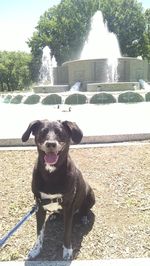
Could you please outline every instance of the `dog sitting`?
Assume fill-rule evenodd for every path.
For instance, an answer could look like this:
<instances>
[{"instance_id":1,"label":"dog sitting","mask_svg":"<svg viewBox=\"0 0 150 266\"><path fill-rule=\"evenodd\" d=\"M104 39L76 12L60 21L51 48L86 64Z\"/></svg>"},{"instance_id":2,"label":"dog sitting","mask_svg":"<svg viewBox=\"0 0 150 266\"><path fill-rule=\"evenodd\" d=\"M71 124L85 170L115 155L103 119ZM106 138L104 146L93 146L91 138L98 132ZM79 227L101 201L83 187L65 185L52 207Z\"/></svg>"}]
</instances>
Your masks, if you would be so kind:
<instances>
[{"instance_id":1,"label":"dog sitting","mask_svg":"<svg viewBox=\"0 0 150 266\"><path fill-rule=\"evenodd\" d=\"M25 142L29 139L31 133L34 135L38 153L38 157L33 172L32 185L32 189L35 199L39 206L36 214L37 226L37 240L34 247L29 254L29 258L33 258L39 254L42 247L44 235L44 227L46 215L46 212L43 205L51 202L52 198L59 202L62 208L64 220L64 232L63 255L63 259L68 260L72 259L73 251L71 243L71 238L73 215L78 211L84 221L86 221L88 212L95 203L95 198L94 193L90 186L85 182L79 169L77 169L69 154L69 148L71 140L76 144L80 143L83 135L82 132L76 123L68 121L59 121L38 120L31 122L22 137L22 141Z\"/></svg>"}]
</instances>

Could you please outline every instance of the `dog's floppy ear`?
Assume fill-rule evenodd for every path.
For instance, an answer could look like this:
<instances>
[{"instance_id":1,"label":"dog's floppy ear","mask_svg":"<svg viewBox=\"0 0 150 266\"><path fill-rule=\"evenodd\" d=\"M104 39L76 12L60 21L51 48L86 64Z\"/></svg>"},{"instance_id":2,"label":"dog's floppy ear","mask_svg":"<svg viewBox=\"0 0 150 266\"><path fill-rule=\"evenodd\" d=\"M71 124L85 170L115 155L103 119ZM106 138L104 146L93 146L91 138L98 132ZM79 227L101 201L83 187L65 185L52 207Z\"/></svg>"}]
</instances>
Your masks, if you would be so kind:
<instances>
[{"instance_id":1,"label":"dog's floppy ear","mask_svg":"<svg viewBox=\"0 0 150 266\"><path fill-rule=\"evenodd\" d=\"M69 133L70 136L73 142L77 144L80 143L81 140L83 136L83 134L81 130L77 125L75 122L67 121L63 121L62 123L66 128Z\"/></svg>"},{"instance_id":2,"label":"dog's floppy ear","mask_svg":"<svg viewBox=\"0 0 150 266\"><path fill-rule=\"evenodd\" d=\"M32 122L31 122L28 127L27 129L22 136L22 141L25 142L29 139L31 133L31 131L34 136L36 132L39 127L39 126L41 123L41 121L40 120L36 120Z\"/></svg>"}]
</instances>

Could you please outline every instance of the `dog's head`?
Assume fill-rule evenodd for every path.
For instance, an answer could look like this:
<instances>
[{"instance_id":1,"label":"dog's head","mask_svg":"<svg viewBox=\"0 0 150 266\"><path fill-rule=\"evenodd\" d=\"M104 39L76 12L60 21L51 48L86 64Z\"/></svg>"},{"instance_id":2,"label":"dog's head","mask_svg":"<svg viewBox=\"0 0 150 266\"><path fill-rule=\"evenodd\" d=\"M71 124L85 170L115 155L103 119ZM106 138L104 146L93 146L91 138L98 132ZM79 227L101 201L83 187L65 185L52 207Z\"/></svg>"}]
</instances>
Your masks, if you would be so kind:
<instances>
[{"instance_id":1,"label":"dog's head","mask_svg":"<svg viewBox=\"0 0 150 266\"><path fill-rule=\"evenodd\" d=\"M55 166L55 168L61 164L64 160L65 159L69 149L71 139L74 143L78 144L81 140L83 135L82 132L76 123L68 121L53 121L51 122L47 120L37 120L32 122L31 122L22 137L22 141L25 142L29 139L31 133L33 134L35 138L35 142L39 152L43 158L45 165L51 166Z\"/></svg>"}]
</instances>

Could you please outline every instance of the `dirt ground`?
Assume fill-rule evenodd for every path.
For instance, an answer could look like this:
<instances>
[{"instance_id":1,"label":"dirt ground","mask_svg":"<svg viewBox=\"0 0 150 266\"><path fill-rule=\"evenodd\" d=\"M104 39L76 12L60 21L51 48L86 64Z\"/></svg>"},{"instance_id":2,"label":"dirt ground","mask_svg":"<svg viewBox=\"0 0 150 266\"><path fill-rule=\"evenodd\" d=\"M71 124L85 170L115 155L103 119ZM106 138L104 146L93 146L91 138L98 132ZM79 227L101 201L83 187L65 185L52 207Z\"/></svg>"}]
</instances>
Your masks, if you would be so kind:
<instances>
[{"instance_id":1,"label":"dirt ground","mask_svg":"<svg viewBox=\"0 0 150 266\"><path fill-rule=\"evenodd\" d=\"M96 203L89 215L89 224L85 226L81 224L78 220L74 221L72 240L74 251L74 258L79 260L86 259L130 258L143 257L150 257L150 143L145 144L139 143L137 145L133 145L91 148L71 149L70 153L78 166L82 171L84 176L93 188L96 196ZM33 204L33 196L30 189L31 177L33 165L36 157L36 150L20 150L18 151L0 151L0 191L1 195L0 214L1 225L0 234L2 236L16 224L31 208ZM0 252L0 260L23 260L31 249L36 239L36 233L35 218L33 215L7 242ZM43 250L36 260L62 260L63 219L60 215L54 220L47 219Z\"/></svg>"}]
</instances>

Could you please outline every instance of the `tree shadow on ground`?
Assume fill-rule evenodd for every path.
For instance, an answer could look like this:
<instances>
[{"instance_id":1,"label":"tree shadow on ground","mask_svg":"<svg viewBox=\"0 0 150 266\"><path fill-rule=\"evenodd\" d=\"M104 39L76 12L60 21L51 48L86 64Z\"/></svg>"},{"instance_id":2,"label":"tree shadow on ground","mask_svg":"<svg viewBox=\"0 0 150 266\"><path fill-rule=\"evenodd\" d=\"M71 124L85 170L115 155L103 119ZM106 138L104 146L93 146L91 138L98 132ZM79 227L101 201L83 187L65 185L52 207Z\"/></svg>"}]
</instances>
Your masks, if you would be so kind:
<instances>
[{"instance_id":1,"label":"tree shadow on ground","mask_svg":"<svg viewBox=\"0 0 150 266\"><path fill-rule=\"evenodd\" d=\"M49 215L45 225L45 229L43 247L40 254L33 260L36 261L45 260L50 261L58 261L63 260L62 258L63 248L62 250L63 242L63 232L64 228L63 221L63 216L61 212L60 213L56 213L56 217L55 219L51 219L52 215ZM72 233L73 258L73 259L77 258L77 256L80 251L82 244L83 237L88 234L91 230L93 226L95 220L95 216L93 212L91 210L88 215L88 224L83 224L80 219L78 215L75 215L74 217ZM26 266L28 265L26 260Z\"/></svg>"}]
</instances>

